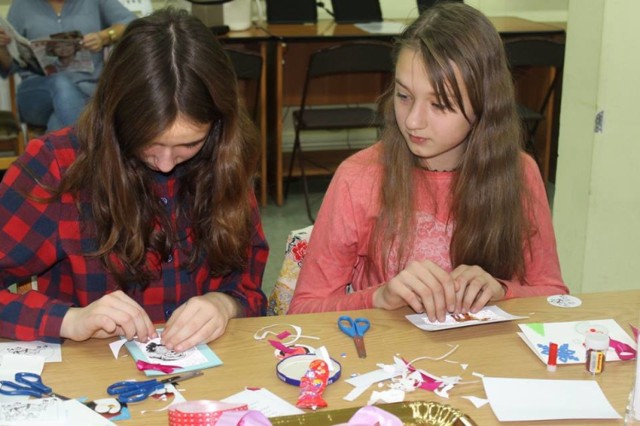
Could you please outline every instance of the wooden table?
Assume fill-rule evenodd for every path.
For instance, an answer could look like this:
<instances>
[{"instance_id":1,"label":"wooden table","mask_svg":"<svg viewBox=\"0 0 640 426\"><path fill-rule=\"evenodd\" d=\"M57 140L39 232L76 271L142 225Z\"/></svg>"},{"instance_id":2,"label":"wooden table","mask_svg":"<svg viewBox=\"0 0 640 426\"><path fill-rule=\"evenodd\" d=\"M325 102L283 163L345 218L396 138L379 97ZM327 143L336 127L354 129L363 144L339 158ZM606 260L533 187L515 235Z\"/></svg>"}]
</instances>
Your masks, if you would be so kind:
<instances>
[{"instance_id":1,"label":"wooden table","mask_svg":"<svg viewBox=\"0 0 640 426\"><path fill-rule=\"evenodd\" d=\"M328 387L324 395L331 409L365 405L375 386L351 403L342 399L353 387L344 381L354 373L363 373L376 369L376 363L392 364L394 355L398 354L407 359L445 354L455 343L460 346L448 359L470 364L462 373L459 365L442 362L419 362L418 367L439 375L462 375L464 379L475 379L471 372L477 372L487 376L550 379L592 379L597 381L616 410L623 415L634 377L635 361L609 362L603 374L593 377L586 373L582 365L561 366L556 373L548 373L546 368L517 335L517 322L496 323L438 332L425 332L410 324L404 317L410 310L394 311L374 310L347 312L352 315L365 316L371 320L372 328L366 335L367 359L358 359L352 342L336 328L337 313L331 313L236 319L231 321L225 335L209 345L225 364L205 371L205 375L182 383L185 398L192 400L203 399L218 400L243 390L247 386L266 388L295 405L299 389L280 381L276 376L274 350L266 341L255 341L253 335L259 329L269 324L290 323L302 326L303 334L321 337L320 341L301 339L300 343L306 343L316 347L324 345L343 366L342 379ZM128 356L114 359L107 345L110 340L94 340L84 342L65 342L62 347L63 363L47 363L43 373L44 381L53 387L54 391L72 397L85 396L92 399L106 397L106 387L115 381L130 378L145 379ZM640 310L640 291L582 294L581 307L569 309L551 306L542 298L519 299L498 303L501 308L515 315L529 315L523 322L552 322L614 318L627 332L629 323L637 324ZM432 400L453 405L466 413L481 426L499 424L488 404L478 409L460 395L486 396L480 381L475 384L458 385L450 393L450 399L443 399L432 393L420 390L407 394L407 400ZM158 408L167 404L153 400L129 406L133 418L125 423L130 426L167 424L167 412L140 415L140 410ZM536 424L585 425L584 421L541 422ZM622 421L598 421L599 425L622 424ZM275 327L276 332L286 328Z\"/></svg>"}]
</instances>

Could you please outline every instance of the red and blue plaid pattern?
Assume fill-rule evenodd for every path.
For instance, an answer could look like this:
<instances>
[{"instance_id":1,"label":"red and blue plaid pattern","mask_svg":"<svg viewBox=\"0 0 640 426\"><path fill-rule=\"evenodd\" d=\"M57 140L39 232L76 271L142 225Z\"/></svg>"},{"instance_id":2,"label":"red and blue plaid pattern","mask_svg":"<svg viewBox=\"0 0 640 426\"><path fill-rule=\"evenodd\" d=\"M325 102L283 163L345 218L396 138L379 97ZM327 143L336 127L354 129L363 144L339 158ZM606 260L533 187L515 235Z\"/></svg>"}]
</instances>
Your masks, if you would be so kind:
<instances>
[{"instance_id":1,"label":"red and blue plaid pattern","mask_svg":"<svg viewBox=\"0 0 640 426\"><path fill-rule=\"evenodd\" d=\"M97 247L88 225L81 220L75 198L65 194L59 202L38 202L49 195L43 187L56 188L62 175L75 159L77 140L71 128L29 142L26 152L8 169L0 186L0 337L21 340L59 341L61 321L70 306L82 307L117 289L117 284L97 259L85 255ZM266 300L261 288L261 281L268 255L268 246L265 239L255 198L253 219L255 228L246 269L234 272L222 277L212 277L205 262L192 270L185 267L192 242L188 228L179 230L182 242L167 259L160 261L156 255L150 262L160 274L145 290L133 288L127 293L144 308L153 322L165 322L175 309L192 297L213 291L224 292L238 299L243 305L247 316L265 315ZM155 189L160 202L170 211L172 220L176 224L176 177L158 174ZM20 294L11 293L6 289L13 283L27 280L37 275L38 290ZM80 194L80 201L86 201L89 194Z\"/></svg>"}]
</instances>

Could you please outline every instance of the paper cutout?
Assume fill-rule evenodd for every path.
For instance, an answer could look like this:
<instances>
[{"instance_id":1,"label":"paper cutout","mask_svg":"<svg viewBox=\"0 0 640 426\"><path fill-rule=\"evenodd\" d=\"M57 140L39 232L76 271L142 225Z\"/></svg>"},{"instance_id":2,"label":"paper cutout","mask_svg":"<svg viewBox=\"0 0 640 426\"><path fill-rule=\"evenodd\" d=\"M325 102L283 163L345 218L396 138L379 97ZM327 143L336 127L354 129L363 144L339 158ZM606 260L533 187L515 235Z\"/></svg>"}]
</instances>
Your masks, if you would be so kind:
<instances>
[{"instance_id":1,"label":"paper cutout","mask_svg":"<svg viewBox=\"0 0 640 426\"><path fill-rule=\"evenodd\" d=\"M436 331L498 322L510 321L518 319L527 318L526 316L515 316L508 313L496 306L488 306L474 314L468 313L456 315L447 314L444 322L430 322L426 314L412 314L405 316L409 321L417 327L426 331Z\"/></svg>"},{"instance_id":2,"label":"paper cutout","mask_svg":"<svg viewBox=\"0 0 640 426\"><path fill-rule=\"evenodd\" d=\"M545 336L544 324L542 323L528 323L530 324L526 324L526 325L541 336Z\"/></svg>"},{"instance_id":3,"label":"paper cutout","mask_svg":"<svg viewBox=\"0 0 640 426\"><path fill-rule=\"evenodd\" d=\"M119 355L120 349L125 345L127 341L126 340L121 338L122 339L117 340L113 342L109 343L109 346L115 359L117 359Z\"/></svg>"},{"instance_id":4,"label":"paper cutout","mask_svg":"<svg viewBox=\"0 0 640 426\"><path fill-rule=\"evenodd\" d=\"M389 403L400 402L404 401L405 396L405 392L395 389L391 389L379 392L374 390L367 404L372 405L378 403Z\"/></svg>"},{"instance_id":5,"label":"paper cutout","mask_svg":"<svg viewBox=\"0 0 640 426\"><path fill-rule=\"evenodd\" d=\"M548 303L554 306L565 308L572 308L580 306L583 303L580 299L574 296L562 294L563 295L554 295L547 298Z\"/></svg>"},{"instance_id":6,"label":"paper cutout","mask_svg":"<svg viewBox=\"0 0 640 426\"><path fill-rule=\"evenodd\" d=\"M595 320L566 322L544 323L545 337L541 336L531 328L529 324L517 324L522 332L518 334L545 365L547 360L549 342L558 342L558 365L584 363L586 351L584 347L585 332L596 331L609 333L610 338L630 345L635 348L635 343L614 319L603 319ZM606 361L619 361L620 359L614 349L610 348L606 354Z\"/></svg>"},{"instance_id":7,"label":"paper cutout","mask_svg":"<svg viewBox=\"0 0 640 426\"><path fill-rule=\"evenodd\" d=\"M546 380L484 377L483 384L492 409L499 421L526 421L572 419L620 419L621 417L610 404L597 382L592 380Z\"/></svg>"},{"instance_id":8,"label":"paper cutout","mask_svg":"<svg viewBox=\"0 0 640 426\"><path fill-rule=\"evenodd\" d=\"M38 341L14 341L10 342L0 342L0 363L3 355L41 356L45 362L62 362L61 348L60 344L49 343Z\"/></svg>"},{"instance_id":9,"label":"paper cutout","mask_svg":"<svg viewBox=\"0 0 640 426\"><path fill-rule=\"evenodd\" d=\"M461 398L469 400L476 408L480 408L488 403L490 401L487 399L481 398L473 396L461 396Z\"/></svg>"}]
</instances>

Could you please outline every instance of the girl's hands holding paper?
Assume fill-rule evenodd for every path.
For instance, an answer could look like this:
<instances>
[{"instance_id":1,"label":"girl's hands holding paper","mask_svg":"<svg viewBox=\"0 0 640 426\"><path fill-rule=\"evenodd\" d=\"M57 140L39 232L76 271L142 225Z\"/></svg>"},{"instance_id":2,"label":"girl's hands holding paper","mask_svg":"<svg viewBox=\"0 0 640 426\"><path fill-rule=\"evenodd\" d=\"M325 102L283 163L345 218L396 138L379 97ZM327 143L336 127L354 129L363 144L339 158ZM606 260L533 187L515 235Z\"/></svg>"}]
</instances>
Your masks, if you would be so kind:
<instances>
[{"instance_id":1,"label":"girl's hands holding paper","mask_svg":"<svg viewBox=\"0 0 640 426\"><path fill-rule=\"evenodd\" d=\"M121 291L115 291L104 296L83 308L69 308L63 319L60 332L61 337L77 341L81 341L91 338L104 338L123 335L129 340L135 338L140 341L145 342L149 339L157 337L156 331L148 315L138 303Z\"/></svg>"},{"instance_id":2,"label":"girl's hands holding paper","mask_svg":"<svg viewBox=\"0 0 640 426\"><path fill-rule=\"evenodd\" d=\"M479 266L460 265L452 271L451 275L456 282L456 301L454 313L458 314L467 312L476 313L481 309L490 301L495 301L504 298L506 290L495 278L485 271Z\"/></svg>"},{"instance_id":3,"label":"girl's hands holding paper","mask_svg":"<svg viewBox=\"0 0 640 426\"><path fill-rule=\"evenodd\" d=\"M406 268L385 284L378 288L374 294L373 299L374 307L386 309L396 309L407 305L417 312L425 312L431 321L444 321L447 312L453 312L456 305L456 295L459 290L457 283L451 275L432 261L426 260L420 261L411 261Z\"/></svg>"},{"instance_id":4,"label":"girl's hands holding paper","mask_svg":"<svg viewBox=\"0 0 640 426\"><path fill-rule=\"evenodd\" d=\"M202 343L206 343L216 339L222 335L230 319L238 316L241 311L240 303L228 294L217 292L212 292L199 296L193 297L174 311L167 323L162 334L162 344L169 349L181 352Z\"/></svg>"}]
</instances>

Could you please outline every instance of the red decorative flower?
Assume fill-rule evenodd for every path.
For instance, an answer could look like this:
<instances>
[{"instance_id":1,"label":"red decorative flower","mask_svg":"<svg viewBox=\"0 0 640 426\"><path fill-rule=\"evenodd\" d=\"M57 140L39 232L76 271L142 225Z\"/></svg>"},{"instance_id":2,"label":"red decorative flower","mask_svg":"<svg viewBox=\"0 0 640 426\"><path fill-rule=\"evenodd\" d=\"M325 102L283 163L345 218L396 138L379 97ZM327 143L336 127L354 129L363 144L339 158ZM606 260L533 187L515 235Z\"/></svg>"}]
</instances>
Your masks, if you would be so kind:
<instances>
[{"instance_id":1,"label":"red decorative flower","mask_svg":"<svg viewBox=\"0 0 640 426\"><path fill-rule=\"evenodd\" d=\"M301 262L306 254L307 246L307 241L302 240L300 241L294 245L291 251L293 255L295 261L299 263Z\"/></svg>"}]
</instances>

